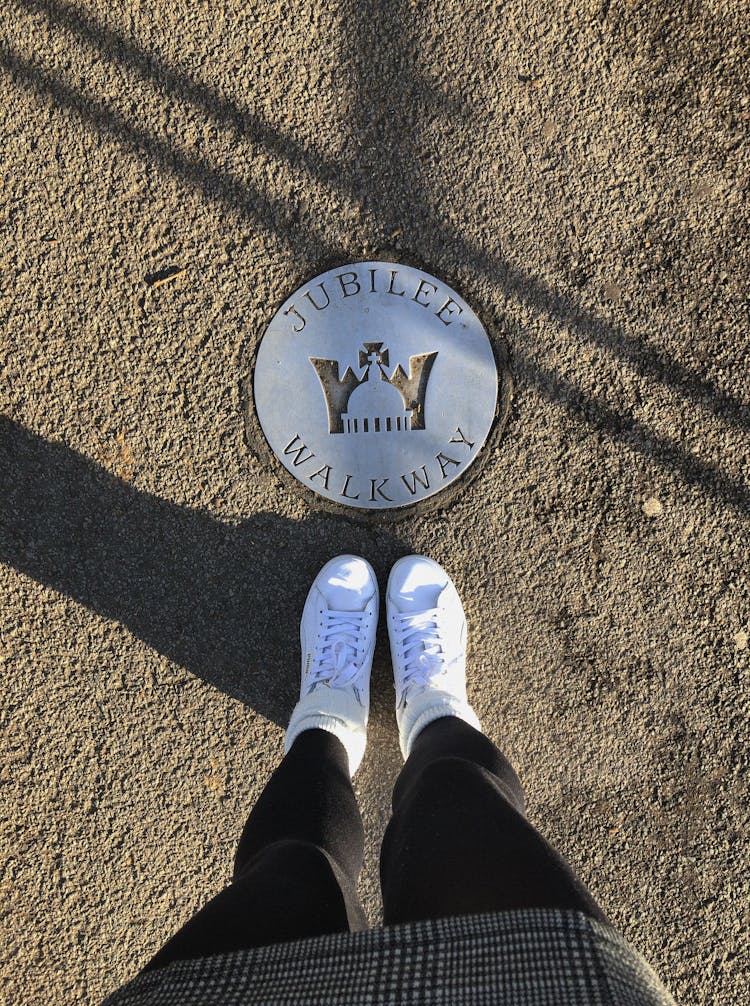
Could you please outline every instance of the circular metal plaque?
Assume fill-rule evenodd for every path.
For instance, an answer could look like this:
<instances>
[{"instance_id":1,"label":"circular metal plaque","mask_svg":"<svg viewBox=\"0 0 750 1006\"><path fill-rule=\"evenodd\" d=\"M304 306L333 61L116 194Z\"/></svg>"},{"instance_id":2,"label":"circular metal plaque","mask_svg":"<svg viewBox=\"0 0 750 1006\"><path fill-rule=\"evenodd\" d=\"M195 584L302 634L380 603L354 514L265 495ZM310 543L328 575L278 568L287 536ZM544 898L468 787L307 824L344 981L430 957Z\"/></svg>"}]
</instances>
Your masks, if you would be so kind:
<instances>
[{"instance_id":1,"label":"circular metal plaque","mask_svg":"<svg viewBox=\"0 0 750 1006\"><path fill-rule=\"evenodd\" d=\"M385 510L408 506L442 491L464 473L480 452L494 420L498 390L498 375L493 351L482 323L464 300L441 280L410 266L376 261L352 264L323 273L297 290L274 315L259 345L254 378L254 398L259 423L275 456L300 483L334 503L358 509Z\"/></svg>"}]
</instances>

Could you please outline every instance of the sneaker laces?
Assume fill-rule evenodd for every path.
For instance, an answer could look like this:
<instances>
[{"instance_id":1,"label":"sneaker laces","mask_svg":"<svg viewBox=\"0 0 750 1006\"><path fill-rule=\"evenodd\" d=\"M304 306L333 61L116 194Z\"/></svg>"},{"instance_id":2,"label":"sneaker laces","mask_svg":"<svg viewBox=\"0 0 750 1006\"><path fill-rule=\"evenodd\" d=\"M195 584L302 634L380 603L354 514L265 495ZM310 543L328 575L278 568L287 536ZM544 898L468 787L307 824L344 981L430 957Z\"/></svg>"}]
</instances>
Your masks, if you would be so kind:
<instances>
[{"instance_id":1,"label":"sneaker laces","mask_svg":"<svg viewBox=\"0 0 750 1006\"><path fill-rule=\"evenodd\" d=\"M443 644L440 624L441 608L435 608L415 613L400 614L396 628L398 635L399 656L403 666L402 687L399 703L400 707L406 701L407 691L421 690L435 686L436 676L445 676L460 659L461 653L457 652L449 659Z\"/></svg>"},{"instance_id":2,"label":"sneaker laces","mask_svg":"<svg viewBox=\"0 0 750 1006\"><path fill-rule=\"evenodd\" d=\"M332 687L344 686L353 682L360 672L361 666L358 656L362 648L363 625L366 612L329 610L324 613L324 624L320 633L320 657L309 673L310 691L318 684L325 683Z\"/></svg>"}]
</instances>

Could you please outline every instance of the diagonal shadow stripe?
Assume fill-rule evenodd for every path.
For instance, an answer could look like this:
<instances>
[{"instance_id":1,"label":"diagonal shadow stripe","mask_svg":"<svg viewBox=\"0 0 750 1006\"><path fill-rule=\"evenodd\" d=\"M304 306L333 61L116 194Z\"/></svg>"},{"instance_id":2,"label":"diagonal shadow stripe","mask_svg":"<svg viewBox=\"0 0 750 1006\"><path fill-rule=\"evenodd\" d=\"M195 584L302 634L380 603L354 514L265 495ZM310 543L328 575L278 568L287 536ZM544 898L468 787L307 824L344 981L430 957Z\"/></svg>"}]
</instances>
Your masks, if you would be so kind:
<instances>
[{"instance_id":1,"label":"diagonal shadow stripe","mask_svg":"<svg viewBox=\"0 0 750 1006\"><path fill-rule=\"evenodd\" d=\"M255 113L242 108L222 96L217 90L202 83L189 74L178 70L154 53L143 48L130 38L71 5L53 0L15 0L30 12L44 15L51 25L69 30L98 50L104 58L122 66L178 101L191 103L219 126L229 127L241 136L324 181L334 181L340 170L338 163L265 122Z\"/></svg>"},{"instance_id":2,"label":"diagonal shadow stripe","mask_svg":"<svg viewBox=\"0 0 750 1006\"><path fill-rule=\"evenodd\" d=\"M591 427L618 439L639 454L670 468L687 483L700 488L708 495L734 508L743 516L750 516L750 486L738 478L732 478L718 467L695 456L670 439L658 435L646 425L627 412L615 410L599 400L585 395L576 385L516 354L513 359L513 372L521 380L536 388L547 401L558 406L562 405L571 416L586 423Z\"/></svg>"},{"instance_id":3,"label":"diagonal shadow stripe","mask_svg":"<svg viewBox=\"0 0 750 1006\"><path fill-rule=\"evenodd\" d=\"M453 248L456 254L494 281L500 278L505 291L575 330L581 335L626 362L641 375L661 382L740 430L750 431L750 405L719 388L716 383L589 311L582 309L543 283L513 268L502 256L490 254L457 233L456 229L438 224L434 213L428 212L424 222L430 230L432 240ZM54 25L68 29L99 50L103 56L137 73L140 77L178 99L192 103L220 125L226 125L322 181L335 182L351 198L361 202L363 198L351 180L355 172L344 171L344 166L267 125L210 87L177 70L154 53L146 51L133 40L59 0L17 0L30 11L43 14ZM237 180L204 164L202 168L214 174L230 199ZM394 57L389 73L405 88L403 68L409 60ZM397 6L382 13L393 30L403 31ZM367 53L371 48L371 27L368 23L361 50ZM364 131L377 127L369 111L360 124ZM189 178L199 162L186 161L184 177ZM377 186L370 184L368 194L377 199ZM179 156L165 143L169 157ZM455 115L458 108L451 106L448 111Z\"/></svg>"},{"instance_id":4,"label":"diagonal shadow stripe","mask_svg":"<svg viewBox=\"0 0 750 1006\"><path fill-rule=\"evenodd\" d=\"M128 145L141 155L157 161L162 168L173 173L204 193L208 199L219 201L234 213L274 231L292 248L295 244L295 236L301 230L293 211L282 201L269 198L250 183L229 172L218 170L201 158L191 158L177 151L167 142L128 122L117 112L100 102L85 97L48 72L27 64L5 46L0 45L0 67L8 71L29 90L40 98L51 97L60 105L90 124L99 134ZM333 257L336 250L321 237L318 245L321 256ZM311 232L307 226L304 231L305 236Z\"/></svg>"},{"instance_id":5,"label":"diagonal shadow stripe","mask_svg":"<svg viewBox=\"0 0 750 1006\"><path fill-rule=\"evenodd\" d=\"M499 283L508 295L523 301L561 326L566 326L624 361L643 377L655 380L680 394L689 401L743 432L750 432L750 405L719 388L713 381L698 374L666 354L646 345L643 341L572 303L565 297L507 263L492 256L462 235L437 225L433 239L441 241L470 268Z\"/></svg>"}]
</instances>

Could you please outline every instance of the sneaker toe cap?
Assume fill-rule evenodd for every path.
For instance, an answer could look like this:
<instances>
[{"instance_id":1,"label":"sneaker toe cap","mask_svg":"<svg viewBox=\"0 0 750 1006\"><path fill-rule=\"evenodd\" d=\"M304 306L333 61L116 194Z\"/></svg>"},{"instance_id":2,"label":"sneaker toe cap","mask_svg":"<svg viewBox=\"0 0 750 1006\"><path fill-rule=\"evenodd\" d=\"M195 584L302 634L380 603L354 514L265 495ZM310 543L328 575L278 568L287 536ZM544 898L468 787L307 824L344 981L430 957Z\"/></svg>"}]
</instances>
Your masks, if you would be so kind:
<instances>
[{"instance_id":1,"label":"sneaker toe cap","mask_svg":"<svg viewBox=\"0 0 750 1006\"><path fill-rule=\"evenodd\" d=\"M377 583L371 566L363 559L356 556L349 555L338 557L327 563L317 578L315 585L330 609L338 611L363 611L377 591Z\"/></svg>"},{"instance_id":2,"label":"sneaker toe cap","mask_svg":"<svg viewBox=\"0 0 750 1006\"><path fill-rule=\"evenodd\" d=\"M426 557L413 555L402 558L393 566L388 583L388 601L395 609L404 613L431 609L437 607L440 599L447 587L452 584L449 575L438 563Z\"/></svg>"}]
</instances>

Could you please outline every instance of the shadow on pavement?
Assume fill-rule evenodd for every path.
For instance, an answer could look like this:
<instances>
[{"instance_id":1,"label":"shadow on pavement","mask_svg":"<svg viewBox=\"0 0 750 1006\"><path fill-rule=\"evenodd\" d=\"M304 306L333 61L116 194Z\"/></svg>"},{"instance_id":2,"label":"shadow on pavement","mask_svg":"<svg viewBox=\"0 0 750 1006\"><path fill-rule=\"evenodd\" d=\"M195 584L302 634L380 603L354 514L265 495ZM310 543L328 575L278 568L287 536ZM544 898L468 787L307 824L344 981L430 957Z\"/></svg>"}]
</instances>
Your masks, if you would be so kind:
<instances>
[{"instance_id":1,"label":"shadow on pavement","mask_svg":"<svg viewBox=\"0 0 750 1006\"><path fill-rule=\"evenodd\" d=\"M395 536L378 528L377 533L334 516L313 516L297 521L264 512L234 526L221 522L205 512L181 507L137 490L66 446L39 438L7 418L0 418L0 560L48 587L65 594L100 615L119 622L156 651L280 725L285 725L299 690L298 624L308 587L321 565L335 554L350 552L366 555L382 579L393 562L408 551ZM385 673L375 679L387 683Z\"/></svg>"}]
</instances>

